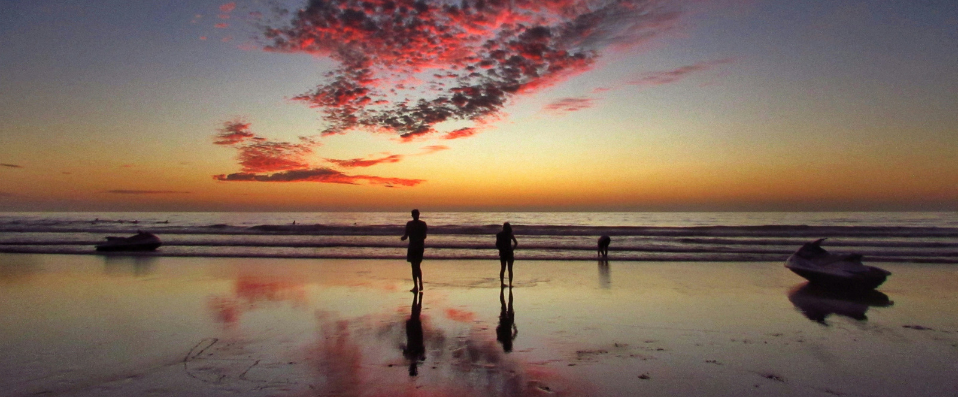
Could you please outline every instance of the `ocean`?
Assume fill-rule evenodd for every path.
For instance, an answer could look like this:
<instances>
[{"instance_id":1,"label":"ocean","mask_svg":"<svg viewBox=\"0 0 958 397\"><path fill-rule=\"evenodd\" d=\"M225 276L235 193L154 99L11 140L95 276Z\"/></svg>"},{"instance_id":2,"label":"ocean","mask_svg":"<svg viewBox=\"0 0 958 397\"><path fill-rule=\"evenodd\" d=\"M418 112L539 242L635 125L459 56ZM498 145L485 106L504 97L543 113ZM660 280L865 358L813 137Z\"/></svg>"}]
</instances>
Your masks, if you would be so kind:
<instances>
[{"instance_id":1,"label":"ocean","mask_svg":"<svg viewBox=\"0 0 958 397\"><path fill-rule=\"evenodd\" d=\"M958 212L519 212L424 212L421 218L430 226L425 259L497 259L494 235L505 221L512 223L518 242L516 260L596 260L596 239L602 235L612 236L609 261L783 261L805 242L820 238L828 238L823 247L835 253L863 253L866 262L958 263ZM164 243L156 252L134 254L158 256L213 257L404 259L406 243L399 240L410 214L404 212L222 213L170 212L154 213L132 213L61 212L57 213L0 213L0 253L98 254L93 247L107 236L128 236L140 231L155 233Z\"/></svg>"}]
</instances>

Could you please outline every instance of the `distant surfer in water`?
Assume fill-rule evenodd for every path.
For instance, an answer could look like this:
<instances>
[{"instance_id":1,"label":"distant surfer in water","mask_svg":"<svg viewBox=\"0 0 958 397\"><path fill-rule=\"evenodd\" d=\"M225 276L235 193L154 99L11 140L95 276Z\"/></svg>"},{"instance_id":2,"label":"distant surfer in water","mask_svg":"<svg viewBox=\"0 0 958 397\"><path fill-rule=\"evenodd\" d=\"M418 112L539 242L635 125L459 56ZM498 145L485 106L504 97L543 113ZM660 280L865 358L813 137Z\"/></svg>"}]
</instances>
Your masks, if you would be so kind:
<instances>
[{"instance_id":1,"label":"distant surfer in water","mask_svg":"<svg viewBox=\"0 0 958 397\"><path fill-rule=\"evenodd\" d=\"M611 242L611 238L606 235L602 235L598 240L597 246L598 256L602 258L608 258L608 248Z\"/></svg>"},{"instance_id":2,"label":"distant surfer in water","mask_svg":"<svg viewBox=\"0 0 958 397\"><path fill-rule=\"evenodd\" d=\"M401 241L405 241L408 237L409 241L406 260L411 263L414 286L411 292L416 292L423 289L421 263L423 259L424 249L424 241L427 235L427 224L419 219L420 213L418 209L413 209L411 213L413 220L406 223L404 235L401 237Z\"/></svg>"},{"instance_id":3,"label":"distant surfer in water","mask_svg":"<svg viewBox=\"0 0 958 397\"><path fill-rule=\"evenodd\" d=\"M513 233L512 228L509 222L504 222L502 231L496 234L496 248L498 249L501 264L500 275L500 284L505 287L504 278L505 271L508 266L509 280L509 286L512 286L513 276L514 250L518 244L516 239Z\"/></svg>"}]
</instances>

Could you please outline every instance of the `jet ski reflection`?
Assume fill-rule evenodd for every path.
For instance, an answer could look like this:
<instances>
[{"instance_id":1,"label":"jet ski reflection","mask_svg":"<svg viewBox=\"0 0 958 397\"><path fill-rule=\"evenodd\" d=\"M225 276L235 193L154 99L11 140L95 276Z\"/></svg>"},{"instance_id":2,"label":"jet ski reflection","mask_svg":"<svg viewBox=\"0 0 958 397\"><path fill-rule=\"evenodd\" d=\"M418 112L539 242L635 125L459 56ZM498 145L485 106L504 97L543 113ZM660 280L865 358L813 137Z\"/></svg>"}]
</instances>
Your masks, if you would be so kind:
<instances>
[{"instance_id":1,"label":"jet ski reflection","mask_svg":"<svg viewBox=\"0 0 958 397\"><path fill-rule=\"evenodd\" d=\"M870 307L888 307L894 304L885 293L874 290L853 290L839 291L818 286L808 283L803 283L792 289L788 295L789 301L808 319L824 325L828 325L825 320L829 316L833 314L850 318L860 321L867 321L866 313Z\"/></svg>"}]
</instances>

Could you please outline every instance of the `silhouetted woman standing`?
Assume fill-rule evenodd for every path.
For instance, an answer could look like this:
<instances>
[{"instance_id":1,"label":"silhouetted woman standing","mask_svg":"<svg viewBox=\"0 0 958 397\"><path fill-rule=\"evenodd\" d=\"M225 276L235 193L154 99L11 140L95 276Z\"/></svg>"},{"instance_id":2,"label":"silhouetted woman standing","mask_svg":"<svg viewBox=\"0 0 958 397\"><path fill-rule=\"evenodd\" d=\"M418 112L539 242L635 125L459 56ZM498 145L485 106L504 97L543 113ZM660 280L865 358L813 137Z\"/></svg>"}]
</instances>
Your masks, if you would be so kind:
<instances>
[{"instance_id":1,"label":"silhouetted woman standing","mask_svg":"<svg viewBox=\"0 0 958 397\"><path fill-rule=\"evenodd\" d=\"M509 222L504 222L502 231L496 234L496 248L498 249L501 264L500 277L501 285L505 286L504 279L504 273L508 265L509 279L509 286L512 287L513 275L514 251L518 244L518 243L513 233L512 228Z\"/></svg>"},{"instance_id":2,"label":"silhouetted woman standing","mask_svg":"<svg viewBox=\"0 0 958 397\"><path fill-rule=\"evenodd\" d=\"M509 298L507 307L504 294L506 288L501 288L500 295L501 310L498 324L496 329L497 341L502 345L504 352L511 352L513 348L513 344L518 332L515 323L515 313L513 307L513 297L512 288L509 288Z\"/></svg>"}]
</instances>

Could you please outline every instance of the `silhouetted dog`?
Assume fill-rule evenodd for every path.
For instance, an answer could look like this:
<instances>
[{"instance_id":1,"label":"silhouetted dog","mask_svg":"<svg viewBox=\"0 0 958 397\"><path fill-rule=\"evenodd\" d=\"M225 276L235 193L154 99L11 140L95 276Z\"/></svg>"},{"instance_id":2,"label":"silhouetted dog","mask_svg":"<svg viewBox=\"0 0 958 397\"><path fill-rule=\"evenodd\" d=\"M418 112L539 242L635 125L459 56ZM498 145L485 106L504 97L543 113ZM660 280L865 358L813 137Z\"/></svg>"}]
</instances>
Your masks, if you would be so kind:
<instances>
[{"instance_id":1,"label":"silhouetted dog","mask_svg":"<svg viewBox=\"0 0 958 397\"><path fill-rule=\"evenodd\" d=\"M597 250L599 256L604 258L608 256L608 248L611 242L611 238L607 235L603 235L598 239Z\"/></svg>"}]
</instances>

